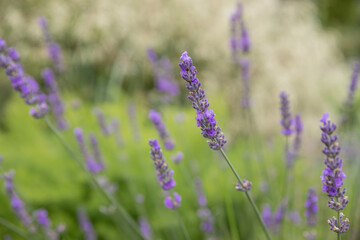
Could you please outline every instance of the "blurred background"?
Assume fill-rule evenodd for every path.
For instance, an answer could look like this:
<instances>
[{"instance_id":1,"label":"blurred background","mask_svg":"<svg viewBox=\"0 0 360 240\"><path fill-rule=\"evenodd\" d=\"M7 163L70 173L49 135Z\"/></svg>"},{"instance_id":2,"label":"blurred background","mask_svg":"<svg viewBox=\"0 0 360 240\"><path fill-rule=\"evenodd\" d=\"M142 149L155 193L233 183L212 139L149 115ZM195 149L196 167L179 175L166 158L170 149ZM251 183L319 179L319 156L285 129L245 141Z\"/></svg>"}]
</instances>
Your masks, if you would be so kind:
<instances>
[{"instance_id":1,"label":"blurred background","mask_svg":"<svg viewBox=\"0 0 360 240\"><path fill-rule=\"evenodd\" d=\"M359 193L356 176L359 167L357 127L358 93L351 109L344 109L354 64L360 53L360 2L355 0L243 0L243 19L249 32L251 49L247 56L251 64L250 73L251 111L256 127L248 123L241 102L244 93L239 68L232 61L230 43L230 19L237 6L237 1L192 0L123 0L119 1L73 0L28 0L14 1L0 0L0 37L19 51L26 73L34 77L44 89L41 71L51 65L38 17L46 17L52 40L59 44L63 54L64 71L57 75L57 84L65 104L65 118L70 126L60 134L80 157L73 131L74 127L81 127L87 135L91 133L97 134L107 167L104 173L117 187L116 197L135 220L144 215L149 220L155 239L183 239L175 214L163 206L163 195L154 174L154 167L149 155L148 138L158 138L158 134L148 116L150 108L160 111L167 128L176 144L175 150L164 153L169 165L175 171L176 189L183 197L179 212L192 239L207 239L200 229L194 179L201 178L210 209L215 217L215 235L219 239L263 239L255 217L241 193L234 191L236 180L218 154L208 147L195 123L195 111L191 108L184 82L180 77L178 63L182 52L187 50L198 70L198 76L228 142L226 146L229 155L242 176L253 181L253 194L261 210L268 203L274 212L282 201L282 187L286 169L284 162L284 138L280 134L279 93L284 89L289 95L292 114L300 113L304 122L304 128L301 153L294 167L294 211L298 211L300 221L285 220L283 227L287 239L305 239L306 232L314 231L320 240L335 235L328 230L327 219L334 214L327 206L327 195L321 192L322 183L319 178L324 167L320 141L319 120L324 112L329 112L333 121L340 122L344 113L351 117L351 124L339 126L340 144L344 146L344 170L348 175L345 184L351 200L345 213L351 220L351 227L345 239L360 239L358 228L360 211L357 207ZM29 109L13 89L5 73L0 71L0 154L3 158L2 170L15 169L15 186L30 212L41 207L47 209L53 225L63 223L67 226L63 239L83 239L83 234L77 222L76 212L78 207L85 207L98 235L98 239L132 239L123 228L113 223L110 210L103 198L89 183L87 175L83 173L43 121L34 119L28 114ZM176 96L165 100L157 87L155 65L148 58L149 47L160 57L167 57L173 80L180 90ZM317 227L310 229L305 225L304 202L309 187L314 187L319 195L319 210ZM95 107L101 110L108 122L113 118L118 119L122 143L116 142L116 136L103 136L94 111ZM0 216L20 227L4 190L2 190ZM170 160L176 151L184 152L184 160L179 165ZM0 235L18 238L10 230L0 226ZM140 203L135 199L140 196L144 198ZM280 235L274 231L275 240Z\"/></svg>"}]
</instances>

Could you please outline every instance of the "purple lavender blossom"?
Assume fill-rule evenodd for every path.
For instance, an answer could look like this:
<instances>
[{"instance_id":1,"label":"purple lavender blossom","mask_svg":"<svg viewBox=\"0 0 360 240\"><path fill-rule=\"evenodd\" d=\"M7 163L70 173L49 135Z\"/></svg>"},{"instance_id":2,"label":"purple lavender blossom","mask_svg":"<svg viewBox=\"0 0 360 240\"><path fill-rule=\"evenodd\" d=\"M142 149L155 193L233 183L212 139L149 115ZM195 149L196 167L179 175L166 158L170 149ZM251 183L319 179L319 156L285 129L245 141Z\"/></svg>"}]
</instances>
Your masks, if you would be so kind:
<instances>
[{"instance_id":1,"label":"purple lavender blossom","mask_svg":"<svg viewBox=\"0 0 360 240\"><path fill-rule=\"evenodd\" d=\"M249 35L243 19L243 7L241 3L238 3L235 11L231 16L230 27L231 25L230 41L230 45L233 58L233 60L237 65L239 62L237 55L238 57L238 52L243 51L241 52L246 53L250 51L250 44L251 46Z\"/></svg>"},{"instance_id":2,"label":"purple lavender blossom","mask_svg":"<svg viewBox=\"0 0 360 240\"><path fill-rule=\"evenodd\" d=\"M215 150L219 150L223 147L226 142L224 135L221 131L220 127L216 126L215 115L213 111L208 109L209 105L206 98L204 90L200 88L201 84L196 77L197 72L192 60L185 51L180 58L181 62L180 61L179 65L181 69L180 73L183 79L187 82L186 87L190 91L188 97L193 103L192 105L195 110L197 110L196 118L198 127L201 127L201 132L204 137L209 139L208 143L211 149Z\"/></svg>"},{"instance_id":3,"label":"purple lavender blossom","mask_svg":"<svg viewBox=\"0 0 360 240\"><path fill-rule=\"evenodd\" d=\"M292 168L294 163L294 159L297 157L298 157L301 144L301 137L303 130L303 124L301 118L301 117L298 113L295 117L294 121L294 125L295 137L292 148L288 151L286 158L287 162L287 166L288 168Z\"/></svg>"},{"instance_id":4,"label":"purple lavender blossom","mask_svg":"<svg viewBox=\"0 0 360 240\"><path fill-rule=\"evenodd\" d=\"M296 211L292 211L290 214L290 220L296 225L300 225L301 223L301 218L299 212L295 210Z\"/></svg>"},{"instance_id":5,"label":"purple lavender blossom","mask_svg":"<svg viewBox=\"0 0 360 240\"><path fill-rule=\"evenodd\" d=\"M42 30L44 39L47 46L47 52L50 59L52 60L56 70L58 73L62 73L64 70L63 58L60 46L55 42L53 42L51 37L50 34L48 26L47 21L44 17L38 17L38 22Z\"/></svg>"},{"instance_id":6,"label":"purple lavender blossom","mask_svg":"<svg viewBox=\"0 0 360 240\"><path fill-rule=\"evenodd\" d=\"M264 223L266 227L270 228L273 224L272 212L270 207L267 203L267 205L265 205L262 211L262 218Z\"/></svg>"},{"instance_id":7,"label":"purple lavender blossom","mask_svg":"<svg viewBox=\"0 0 360 240\"><path fill-rule=\"evenodd\" d=\"M89 219L84 209L80 208L77 211L78 221L81 228L84 233L84 239L87 240L93 240L97 239L97 235L94 229L92 224Z\"/></svg>"},{"instance_id":8,"label":"purple lavender blossom","mask_svg":"<svg viewBox=\"0 0 360 240\"><path fill-rule=\"evenodd\" d=\"M64 118L64 104L59 94L59 92L55 79L53 72L50 68L47 68L42 71L42 77L49 92L48 97L48 101L52 107L52 110L54 114L54 116L57 120L57 125L60 130L64 130L67 128L67 124Z\"/></svg>"},{"instance_id":9,"label":"purple lavender blossom","mask_svg":"<svg viewBox=\"0 0 360 240\"><path fill-rule=\"evenodd\" d=\"M99 157L100 156L93 155L89 153L86 147L83 132L81 128L78 127L74 129L74 134L78 142L79 147L82 153L84 160L85 160L87 169L92 173L95 174L103 170L104 166L103 162L100 162ZM100 154L98 150L95 149L99 146L97 146L96 138L94 143L93 140L95 139L91 139L95 154ZM96 144L96 148L94 148L94 144Z\"/></svg>"},{"instance_id":10,"label":"purple lavender blossom","mask_svg":"<svg viewBox=\"0 0 360 240\"><path fill-rule=\"evenodd\" d=\"M35 215L37 220L39 224L45 227L49 227L50 225L50 220L49 220L47 211L44 209L40 209L36 211L35 210L34 215Z\"/></svg>"},{"instance_id":11,"label":"purple lavender blossom","mask_svg":"<svg viewBox=\"0 0 360 240\"><path fill-rule=\"evenodd\" d=\"M354 65L352 75L350 84L348 94L347 99L345 103L346 106L350 107L353 105L354 99L354 95L357 87L358 81L358 77L360 69L360 63L358 62L357 61Z\"/></svg>"},{"instance_id":12,"label":"purple lavender blossom","mask_svg":"<svg viewBox=\"0 0 360 240\"><path fill-rule=\"evenodd\" d=\"M294 126L295 124L295 138L293 146L293 150L295 154L296 155L297 155L301 145L301 137L303 130L303 125L301 117L298 113L295 117Z\"/></svg>"},{"instance_id":13,"label":"purple lavender blossom","mask_svg":"<svg viewBox=\"0 0 360 240\"><path fill-rule=\"evenodd\" d=\"M282 117L281 122L280 122L283 128L280 133L286 136L290 136L292 133L292 129L291 129L293 122L290 112L290 109L288 97L287 93L283 91L280 93L281 107L281 115Z\"/></svg>"},{"instance_id":14,"label":"purple lavender blossom","mask_svg":"<svg viewBox=\"0 0 360 240\"><path fill-rule=\"evenodd\" d=\"M178 164L183 160L184 156L185 155L181 152L178 152L171 157L171 158L174 163Z\"/></svg>"},{"instance_id":15,"label":"purple lavender blossom","mask_svg":"<svg viewBox=\"0 0 360 240\"><path fill-rule=\"evenodd\" d=\"M139 223L141 234L144 239L149 240L147 239L152 239L152 234L151 227L149 223L145 217L140 217L138 221Z\"/></svg>"},{"instance_id":16,"label":"purple lavender blossom","mask_svg":"<svg viewBox=\"0 0 360 240\"><path fill-rule=\"evenodd\" d=\"M167 208L174 209L178 208L180 205L181 197L178 193L174 192L172 197L168 191L175 187L176 183L174 179L173 178L174 171L169 169L167 164L163 156L162 151L158 142L156 139L150 139L149 142L150 148L151 146L150 152L151 158L154 162L159 183L167 195L164 201L164 203Z\"/></svg>"},{"instance_id":17,"label":"purple lavender blossom","mask_svg":"<svg viewBox=\"0 0 360 240\"><path fill-rule=\"evenodd\" d=\"M320 128L322 132L321 139L325 146L322 152L323 152L326 157L324 161L326 167L322 174L321 179L323 186L323 192L326 192L330 199L328 202L328 206L332 209L336 211L341 215L340 219L333 218L328 220L329 225L331 230L339 234L344 232L348 230L349 226L347 217L344 221L343 218L343 214L339 211L343 210L349 201L347 196L345 196L346 190L345 188L341 189L344 182L343 181L346 177L342 170L343 160L338 157L340 151L340 147L337 141L338 137L336 134L333 134L337 127L336 124L328 120L329 114L325 113L320 121L323 125Z\"/></svg>"},{"instance_id":18,"label":"purple lavender blossom","mask_svg":"<svg viewBox=\"0 0 360 240\"><path fill-rule=\"evenodd\" d=\"M101 170L103 169L105 165L104 162L102 155L100 151L99 145L96 136L94 134L90 134L90 137L89 137L93 152L93 155L96 161L102 169Z\"/></svg>"},{"instance_id":19,"label":"purple lavender blossom","mask_svg":"<svg viewBox=\"0 0 360 240\"><path fill-rule=\"evenodd\" d=\"M158 142L155 138L154 140L149 140L149 145L151 146L150 155L151 153L151 158L154 162L156 169L157 176L161 186L166 192L176 186L176 183L173 178L174 171L169 169L167 164L163 156L162 151Z\"/></svg>"},{"instance_id":20,"label":"purple lavender blossom","mask_svg":"<svg viewBox=\"0 0 360 240\"><path fill-rule=\"evenodd\" d=\"M165 198L164 201L165 206L170 209L177 209L180 205L180 203L182 199L180 195L176 192L174 192L172 198L170 195Z\"/></svg>"},{"instance_id":21,"label":"purple lavender blossom","mask_svg":"<svg viewBox=\"0 0 360 240\"><path fill-rule=\"evenodd\" d=\"M51 223L48 217L48 212L44 209L40 209L36 211L35 210L34 214L37 220L37 221L42 228L45 234L49 240L57 240L59 239L58 232L53 231L50 226L51 224Z\"/></svg>"},{"instance_id":22,"label":"purple lavender blossom","mask_svg":"<svg viewBox=\"0 0 360 240\"><path fill-rule=\"evenodd\" d=\"M165 94L164 99L162 99L166 102L170 101L176 96L179 94L179 88L173 75L173 71L170 60L168 58L164 57L160 58L159 60L156 54L153 50L149 48L147 52L148 53L148 57L151 62L153 66L155 78L155 84L159 92L161 92Z\"/></svg>"},{"instance_id":23,"label":"purple lavender blossom","mask_svg":"<svg viewBox=\"0 0 360 240\"><path fill-rule=\"evenodd\" d=\"M6 48L6 44L4 40L0 38L0 66L4 69L6 74L8 78L11 82L13 87L20 95L24 100L26 104L34 106L30 110L30 114L35 118L40 118L44 116L49 110L48 106L46 102L46 95L41 92L38 83L30 76L26 75L24 70L20 61L20 56L17 51L13 48Z\"/></svg>"},{"instance_id":24,"label":"purple lavender blossom","mask_svg":"<svg viewBox=\"0 0 360 240\"><path fill-rule=\"evenodd\" d=\"M151 119L155 126L158 131L159 134L164 143L166 149L170 150L174 148L175 146L173 139L170 136L166 128L164 123L163 123L161 115L157 111L152 109L149 113L149 118Z\"/></svg>"},{"instance_id":25,"label":"purple lavender blossom","mask_svg":"<svg viewBox=\"0 0 360 240\"><path fill-rule=\"evenodd\" d=\"M316 217L318 210L317 202L318 200L315 190L316 189L310 188L307 194L307 197L305 202L306 212L305 210L305 215L307 219L307 224L310 226L315 226L316 224L317 219Z\"/></svg>"},{"instance_id":26,"label":"purple lavender blossom","mask_svg":"<svg viewBox=\"0 0 360 240\"><path fill-rule=\"evenodd\" d=\"M104 136L108 136L110 134L110 130L107 125L104 114L103 113L99 108L95 108L94 107L93 112L97 118L98 122L99 125L102 132Z\"/></svg>"},{"instance_id":27,"label":"purple lavender blossom","mask_svg":"<svg viewBox=\"0 0 360 240\"><path fill-rule=\"evenodd\" d=\"M195 183L198 200L199 205L200 207L197 212L198 215L201 220L201 225L200 227L203 232L207 235L213 235L214 233L214 225L215 219L212 214L210 209L207 206L207 200L204 194L202 184L200 180L201 179L196 179Z\"/></svg>"},{"instance_id":28,"label":"purple lavender blossom","mask_svg":"<svg viewBox=\"0 0 360 240\"><path fill-rule=\"evenodd\" d=\"M10 172L3 174L2 177L4 179L5 185L5 189L7 194L10 199L10 203L13 210L16 215L23 225L24 226L32 233L33 233L37 230L33 224L32 220L25 207L23 202L22 201L18 196L16 193L13 182L14 172L15 171L10 171Z\"/></svg>"}]
</instances>

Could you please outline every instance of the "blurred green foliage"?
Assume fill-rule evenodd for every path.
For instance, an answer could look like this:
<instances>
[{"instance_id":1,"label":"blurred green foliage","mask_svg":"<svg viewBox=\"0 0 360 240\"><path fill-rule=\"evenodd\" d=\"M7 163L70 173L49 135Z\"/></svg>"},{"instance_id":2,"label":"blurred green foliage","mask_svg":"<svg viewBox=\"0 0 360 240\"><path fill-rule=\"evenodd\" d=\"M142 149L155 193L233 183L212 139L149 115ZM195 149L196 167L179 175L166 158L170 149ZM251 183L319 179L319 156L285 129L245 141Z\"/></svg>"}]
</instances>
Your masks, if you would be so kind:
<instances>
[{"instance_id":1,"label":"blurred green foliage","mask_svg":"<svg viewBox=\"0 0 360 240\"><path fill-rule=\"evenodd\" d=\"M360 5L359 1L355 0L320 0L316 1L318 8L319 16L323 25L327 28L331 28L340 32L340 40L341 48L347 57L356 58L360 57L360 31L359 27L360 23Z\"/></svg>"}]
</instances>

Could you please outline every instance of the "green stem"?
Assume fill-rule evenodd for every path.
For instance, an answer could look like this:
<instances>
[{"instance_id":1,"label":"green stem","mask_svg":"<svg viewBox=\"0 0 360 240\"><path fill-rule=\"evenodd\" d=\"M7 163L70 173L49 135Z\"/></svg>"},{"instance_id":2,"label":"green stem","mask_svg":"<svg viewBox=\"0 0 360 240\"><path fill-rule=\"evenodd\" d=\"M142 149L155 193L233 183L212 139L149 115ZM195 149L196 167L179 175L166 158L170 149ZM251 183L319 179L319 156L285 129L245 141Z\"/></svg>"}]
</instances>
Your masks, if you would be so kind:
<instances>
[{"instance_id":1,"label":"green stem","mask_svg":"<svg viewBox=\"0 0 360 240\"><path fill-rule=\"evenodd\" d=\"M136 223L130 216L119 202L110 194L105 191L100 185L93 175L87 170L85 165L77 156L66 142L58 131L52 124L46 116L44 120L48 126L57 137L61 143L68 152L84 171L88 176L92 183L102 194L116 209L125 219L132 229L140 236L141 236L141 234Z\"/></svg>"},{"instance_id":2,"label":"green stem","mask_svg":"<svg viewBox=\"0 0 360 240\"><path fill-rule=\"evenodd\" d=\"M341 240L340 227L340 211L338 211L338 226L337 226L339 230L339 232L337 234L337 239L340 240Z\"/></svg>"},{"instance_id":3,"label":"green stem","mask_svg":"<svg viewBox=\"0 0 360 240\"><path fill-rule=\"evenodd\" d=\"M256 215L266 236L267 240L270 240L271 238L265 225L263 221L260 213L250 193L251 192L246 191L244 192L252 207L255 212ZM220 151L224 158L234 174L238 181L241 186L243 184L242 180L233 166L230 161L226 154L222 148L220 148Z\"/></svg>"},{"instance_id":4,"label":"green stem","mask_svg":"<svg viewBox=\"0 0 360 240\"><path fill-rule=\"evenodd\" d=\"M25 239L29 239L23 231L11 223L6 220L2 218L0 218L0 225L1 225L12 231L18 235Z\"/></svg>"},{"instance_id":5,"label":"green stem","mask_svg":"<svg viewBox=\"0 0 360 240\"><path fill-rule=\"evenodd\" d=\"M180 225L183 232L186 240L191 240L190 236L186 228L178 211L178 210L175 209L174 211L175 211Z\"/></svg>"}]
</instances>

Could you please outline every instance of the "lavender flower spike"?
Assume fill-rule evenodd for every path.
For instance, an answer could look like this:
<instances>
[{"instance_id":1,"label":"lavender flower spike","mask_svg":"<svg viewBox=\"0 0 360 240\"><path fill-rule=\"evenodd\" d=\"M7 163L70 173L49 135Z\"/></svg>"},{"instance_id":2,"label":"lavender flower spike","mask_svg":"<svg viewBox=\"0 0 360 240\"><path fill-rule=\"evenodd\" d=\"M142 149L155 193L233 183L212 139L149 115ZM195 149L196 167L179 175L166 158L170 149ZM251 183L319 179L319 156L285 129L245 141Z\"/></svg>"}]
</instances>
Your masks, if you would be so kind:
<instances>
[{"instance_id":1,"label":"lavender flower spike","mask_svg":"<svg viewBox=\"0 0 360 240\"><path fill-rule=\"evenodd\" d=\"M38 17L38 22L42 30L44 39L46 43L49 58L52 60L56 70L58 73L62 73L64 70L63 58L60 47L56 42L52 41L49 30L48 26L47 21L44 17Z\"/></svg>"},{"instance_id":2,"label":"lavender flower spike","mask_svg":"<svg viewBox=\"0 0 360 240\"><path fill-rule=\"evenodd\" d=\"M344 182L343 181L346 177L342 170L343 160L338 157L340 151L340 147L337 141L338 137L336 134L333 134L337 127L336 124L331 122L328 118L329 114L325 113L320 121L323 125L320 128L322 132L321 139L325 146L322 152L323 152L326 157L324 161L326 167L322 174L321 179L323 186L323 192L326 192L330 199L328 202L328 206L332 209L338 212L339 218L334 217L328 220L329 225L331 230L339 234L343 233L347 231L349 227L349 219L343 219L344 215L339 211L343 210L349 201L347 196L345 196L346 190L345 188L341 189Z\"/></svg>"},{"instance_id":3,"label":"lavender flower spike","mask_svg":"<svg viewBox=\"0 0 360 240\"><path fill-rule=\"evenodd\" d=\"M58 240L59 238L58 233L52 230L50 226L51 224L51 223L48 217L48 212L44 209L40 209L36 211L35 210L34 214L39 224L42 228L47 237L47 239L52 240Z\"/></svg>"},{"instance_id":4,"label":"lavender flower spike","mask_svg":"<svg viewBox=\"0 0 360 240\"><path fill-rule=\"evenodd\" d=\"M164 201L166 207L171 209L175 209L180 206L179 205L181 200L181 196L175 192L174 194L173 192L173 197L170 196L168 192L170 190L176 186L176 182L173 178L174 171L169 169L167 164L163 156L162 151L158 142L155 138L154 140L149 140L149 144L151 148L150 152L151 158L154 162L158 179L159 182L161 186L166 192L167 196Z\"/></svg>"},{"instance_id":5,"label":"lavender flower spike","mask_svg":"<svg viewBox=\"0 0 360 240\"><path fill-rule=\"evenodd\" d=\"M110 130L107 125L104 114L103 113L99 108L95 108L94 107L93 112L96 116L98 121L98 123L101 129L104 136L108 136L110 134Z\"/></svg>"},{"instance_id":6,"label":"lavender flower spike","mask_svg":"<svg viewBox=\"0 0 360 240\"><path fill-rule=\"evenodd\" d=\"M219 150L225 145L226 141L220 127L216 126L215 114L214 114L213 110L208 110L209 104L206 98L204 90L200 88L201 84L196 77L197 72L192 60L185 51L180 58L181 62L180 61L179 65L181 69L180 73L183 79L187 82L186 87L190 91L188 97L192 102L193 109L197 110L196 118L198 127L201 127L202 135L210 140L207 141L211 149L215 150Z\"/></svg>"},{"instance_id":7,"label":"lavender flower spike","mask_svg":"<svg viewBox=\"0 0 360 240\"><path fill-rule=\"evenodd\" d=\"M4 69L6 74L8 78L11 82L13 87L20 95L24 100L26 104L34 106L30 110L30 114L35 118L40 118L44 116L49 110L48 106L46 102L46 95L41 92L38 83L31 76L27 76L20 61L20 56L18 52L13 48L6 48L6 44L4 40L0 38L0 66Z\"/></svg>"},{"instance_id":8,"label":"lavender flower spike","mask_svg":"<svg viewBox=\"0 0 360 240\"><path fill-rule=\"evenodd\" d=\"M49 92L48 96L48 100L51 106L52 106L52 110L56 119L57 119L57 125L60 130L64 130L67 128L67 124L64 118L64 105L59 93L53 72L50 68L47 68L42 71L42 77Z\"/></svg>"},{"instance_id":9,"label":"lavender flower spike","mask_svg":"<svg viewBox=\"0 0 360 240\"><path fill-rule=\"evenodd\" d=\"M159 133L159 134L165 145L165 148L169 150L173 149L175 146L174 142L170 136L162 120L161 114L157 112L158 111L152 109L149 113L149 117L153 122L155 126Z\"/></svg>"},{"instance_id":10,"label":"lavender flower spike","mask_svg":"<svg viewBox=\"0 0 360 240\"><path fill-rule=\"evenodd\" d=\"M140 217L138 221L139 223L141 233L142 237L146 240L148 240L152 238L152 234L150 225L146 218L144 217Z\"/></svg>"},{"instance_id":11,"label":"lavender flower spike","mask_svg":"<svg viewBox=\"0 0 360 240\"><path fill-rule=\"evenodd\" d=\"M312 188L310 188L308 192L307 197L305 202L306 212L305 210L305 215L307 219L307 224L310 226L315 226L316 224L316 215L318 211L318 208L317 203L318 199L315 190Z\"/></svg>"},{"instance_id":12,"label":"lavender flower spike","mask_svg":"<svg viewBox=\"0 0 360 240\"><path fill-rule=\"evenodd\" d=\"M79 224L81 228L84 233L84 239L87 240L93 240L97 239L97 235L95 231L94 230L93 226L88 217L84 209L80 208L77 211L77 213Z\"/></svg>"},{"instance_id":13,"label":"lavender flower spike","mask_svg":"<svg viewBox=\"0 0 360 240\"><path fill-rule=\"evenodd\" d=\"M99 147L97 145L96 139L91 139L95 154L95 156L89 153L87 148L86 147L83 133L81 128L78 127L74 129L74 134L78 142L79 147L82 153L84 160L85 160L87 169L92 173L95 174L103 170L104 166L103 162L101 162L101 158L99 161L100 154L99 150L95 148ZM95 144L96 146L93 145Z\"/></svg>"},{"instance_id":14,"label":"lavender flower spike","mask_svg":"<svg viewBox=\"0 0 360 240\"><path fill-rule=\"evenodd\" d=\"M281 107L281 115L282 117L281 122L280 122L283 128L280 133L286 136L290 136L292 133L292 129L291 129L293 122L290 112L290 109L288 97L287 93L283 91L280 93Z\"/></svg>"},{"instance_id":15,"label":"lavender flower spike","mask_svg":"<svg viewBox=\"0 0 360 240\"><path fill-rule=\"evenodd\" d=\"M239 62L237 56L237 55L240 49L243 53L246 53L250 51L250 40L247 28L246 27L243 18L243 7L241 3L238 3L237 7L235 11L231 16L231 23L230 21L231 31L230 44L232 52L234 62L238 64Z\"/></svg>"},{"instance_id":16,"label":"lavender flower spike","mask_svg":"<svg viewBox=\"0 0 360 240\"><path fill-rule=\"evenodd\" d=\"M358 62L357 61L354 65L352 75L348 93L347 100L345 104L345 105L349 107L353 105L354 97L355 92L357 87L358 81L358 77L360 70L360 63Z\"/></svg>"},{"instance_id":17,"label":"lavender flower spike","mask_svg":"<svg viewBox=\"0 0 360 240\"><path fill-rule=\"evenodd\" d=\"M23 202L18 196L16 193L13 182L14 172L15 171L10 171L10 172L3 174L2 177L4 179L5 183L5 189L7 194L10 199L11 206L16 215L23 225L32 233L33 233L37 230L33 224L32 220L25 207Z\"/></svg>"},{"instance_id":18,"label":"lavender flower spike","mask_svg":"<svg viewBox=\"0 0 360 240\"><path fill-rule=\"evenodd\" d=\"M199 205L200 207L197 212L198 215L202 222L201 223L201 230L207 235L213 235L214 233L214 225L215 219L212 214L210 209L207 206L207 200L204 194L202 186L200 179L196 179L196 189L198 200Z\"/></svg>"}]
</instances>

